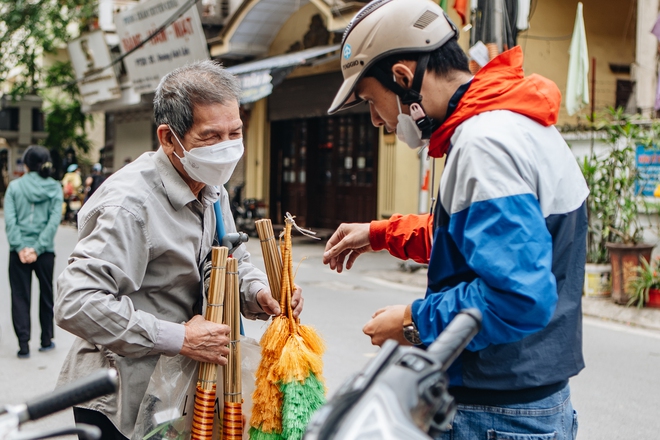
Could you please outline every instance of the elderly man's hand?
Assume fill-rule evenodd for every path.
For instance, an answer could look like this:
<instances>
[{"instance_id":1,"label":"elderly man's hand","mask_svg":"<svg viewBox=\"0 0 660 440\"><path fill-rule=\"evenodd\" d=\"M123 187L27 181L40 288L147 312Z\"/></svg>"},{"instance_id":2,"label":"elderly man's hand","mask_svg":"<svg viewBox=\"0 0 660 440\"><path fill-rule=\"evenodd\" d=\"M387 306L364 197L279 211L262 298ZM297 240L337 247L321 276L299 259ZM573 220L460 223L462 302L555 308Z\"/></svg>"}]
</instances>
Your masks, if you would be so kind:
<instances>
[{"instance_id":1,"label":"elderly man's hand","mask_svg":"<svg viewBox=\"0 0 660 440\"><path fill-rule=\"evenodd\" d=\"M266 314L277 316L281 314L279 302L272 297L270 290L266 288L261 290L257 293L257 300ZM304 300L302 297L302 288L294 284L295 288L292 297L293 318L297 318L300 314L302 312Z\"/></svg>"},{"instance_id":2,"label":"elderly man's hand","mask_svg":"<svg viewBox=\"0 0 660 440\"><path fill-rule=\"evenodd\" d=\"M180 354L198 361L223 365L227 365L227 356L229 352L228 346L230 342L229 336L230 330L229 326L208 321L200 315L196 315L189 321L185 325L185 333L184 342Z\"/></svg>"}]
</instances>

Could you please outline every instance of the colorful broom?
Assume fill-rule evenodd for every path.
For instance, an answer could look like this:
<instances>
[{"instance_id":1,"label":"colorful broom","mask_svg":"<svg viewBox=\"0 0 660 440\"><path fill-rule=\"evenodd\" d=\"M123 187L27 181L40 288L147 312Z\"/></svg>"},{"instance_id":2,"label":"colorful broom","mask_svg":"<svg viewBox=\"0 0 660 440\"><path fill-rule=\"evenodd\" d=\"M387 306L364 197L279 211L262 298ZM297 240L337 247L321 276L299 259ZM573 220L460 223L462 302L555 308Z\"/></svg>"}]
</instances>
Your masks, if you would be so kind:
<instances>
[{"instance_id":1,"label":"colorful broom","mask_svg":"<svg viewBox=\"0 0 660 440\"><path fill-rule=\"evenodd\" d=\"M201 363L198 376L198 380L195 397L195 401L191 435L191 440L210 440L213 435L213 426L216 395L217 370L218 366L212 363ZM217 323L222 323L224 311L226 267L228 251L227 247L212 247L212 264L207 307L204 319Z\"/></svg>"},{"instance_id":2,"label":"colorful broom","mask_svg":"<svg viewBox=\"0 0 660 440\"><path fill-rule=\"evenodd\" d=\"M253 397L253 407L249 433L252 440L300 440L312 415L325 401L325 388L322 376L322 355L325 349L324 343L313 328L302 325L293 317L291 299L294 289L291 244L291 230L295 223L292 216L286 213L284 238L281 244L281 257L282 265L280 285L282 315L275 317L261 339L262 359L257 372L256 387ZM278 260L270 253L264 255L271 291L277 277L269 268ZM261 243L268 242L273 234L271 225L259 228Z\"/></svg>"}]
</instances>

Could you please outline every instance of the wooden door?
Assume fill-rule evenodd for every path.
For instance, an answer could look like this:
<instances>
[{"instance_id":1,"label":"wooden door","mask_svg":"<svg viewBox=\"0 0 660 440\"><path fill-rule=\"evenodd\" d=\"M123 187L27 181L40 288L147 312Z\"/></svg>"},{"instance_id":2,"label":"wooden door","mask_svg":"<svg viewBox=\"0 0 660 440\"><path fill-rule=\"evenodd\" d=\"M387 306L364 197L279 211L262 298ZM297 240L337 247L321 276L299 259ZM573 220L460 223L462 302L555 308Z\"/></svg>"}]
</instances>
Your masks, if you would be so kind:
<instances>
[{"instance_id":1,"label":"wooden door","mask_svg":"<svg viewBox=\"0 0 660 440\"><path fill-rule=\"evenodd\" d=\"M372 125L368 114L352 114L350 115L272 122L272 189L273 198L271 204L278 223L286 211L296 215L299 224L309 227L335 229L341 222L367 222L375 219L377 211L377 170L378 130Z\"/></svg>"},{"instance_id":2,"label":"wooden door","mask_svg":"<svg viewBox=\"0 0 660 440\"><path fill-rule=\"evenodd\" d=\"M272 175L273 199L271 204L273 208L273 223L282 224L284 215L288 212L296 216L296 223L302 226L308 226L307 213L308 209L307 200L307 154L309 138L308 131L308 120L297 120L293 121L284 121L273 123L271 143L273 147L272 166Z\"/></svg>"},{"instance_id":3,"label":"wooden door","mask_svg":"<svg viewBox=\"0 0 660 440\"><path fill-rule=\"evenodd\" d=\"M368 113L334 117L320 118L316 152L318 180L314 192L318 194L317 225L323 228L336 228L341 222L367 222L376 219L377 203L377 173L378 131L372 126Z\"/></svg>"}]
</instances>

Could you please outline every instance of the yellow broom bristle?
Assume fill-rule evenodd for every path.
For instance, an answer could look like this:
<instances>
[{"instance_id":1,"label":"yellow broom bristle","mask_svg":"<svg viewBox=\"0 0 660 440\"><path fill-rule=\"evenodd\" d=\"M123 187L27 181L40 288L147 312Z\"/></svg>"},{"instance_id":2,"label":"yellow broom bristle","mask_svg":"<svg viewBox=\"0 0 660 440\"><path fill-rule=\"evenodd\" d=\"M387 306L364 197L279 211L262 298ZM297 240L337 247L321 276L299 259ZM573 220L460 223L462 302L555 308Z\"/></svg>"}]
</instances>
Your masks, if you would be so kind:
<instances>
[{"instance_id":1,"label":"yellow broom bristle","mask_svg":"<svg viewBox=\"0 0 660 440\"><path fill-rule=\"evenodd\" d=\"M253 394L253 410L250 422L251 426L260 428L264 432L281 432L282 421L281 416L282 401L283 397L279 387L278 379L272 380L269 377L270 366L277 362L282 349L286 343L289 333L287 320L280 317L275 317L265 332L260 342L262 349L262 359L256 373L255 390Z\"/></svg>"},{"instance_id":2,"label":"yellow broom bristle","mask_svg":"<svg viewBox=\"0 0 660 440\"><path fill-rule=\"evenodd\" d=\"M251 426L258 427L264 432L281 432L282 428L281 412L283 396L281 391L279 385L266 381L261 382L257 382L257 386L253 395L253 406L250 424Z\"/></svg>"},{"instance_id":3,"label":"yellow broom bristle","mask_svg":"<svg viewBox=\"0 0 660 440\"><path fill-rule=\"evenodd\" d=\"M262 336L260 343L262 350L262 355L267 354L274 354L278 357L286 342L289 334L289 326L288 319L281 315L280 316L273 318L273 320Z\"/></svg>"},{"instance_id":4,"label":"yellow broom bristle","mask_svg":"<svg viewBox=\"0 0 660 440\"><path fill-rule=\"evenodd\" d=\"M304 341L305 345L313 352L318 355L322 355L325 351L326 347L325 343L323 340L313 327L306 325L298 325L298 331L300 335Z\"/></svg>"},{"instance_id":5,"label":"yellow broom bristle","mask_svg":"<svg viewBox=\"0 0 660 440\"><path fill-rule=\"evenodd\" d=\"M280 358L270 371L268 378L272 381L278 378L285 384L294 380L302 383L308 377L310 370L315 374L322 372L322 358L307 347L300 335L291 335L283 349Z\"/></svg>"}]
</instances>

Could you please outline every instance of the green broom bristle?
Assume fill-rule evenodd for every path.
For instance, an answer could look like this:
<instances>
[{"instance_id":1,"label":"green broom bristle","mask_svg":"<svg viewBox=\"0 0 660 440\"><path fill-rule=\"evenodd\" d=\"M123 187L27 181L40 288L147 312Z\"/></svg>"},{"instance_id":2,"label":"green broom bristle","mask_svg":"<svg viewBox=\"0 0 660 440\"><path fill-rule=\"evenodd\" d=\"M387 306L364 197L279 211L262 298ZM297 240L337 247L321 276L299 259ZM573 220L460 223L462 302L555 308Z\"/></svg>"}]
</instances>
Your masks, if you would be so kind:
<instances>
[{"instance_id":1,"label":"green broom bristle","mask_svg":"<svg viewBox=\"0 0 660 440\"><path fill-rule=\"evenodd\" d=\"M286 440L281 434L275 433L266 433L254 427L250 427L249 432L249 436L250 440Z\"/></svg>"},{"instance_id":2,"label":"green broom bristle","mask_svg":"<svg viewBox=\"0 0 660 440\"><path fill-rule=\"evenodd\" d=\"M309 376L304 383L294 381L282 385L283 398L282 421L282 438L289 440L301 440L303 435L312 415L325 403L325 388L323 383L311 372Z\"/></svg>"}]
</instances>

